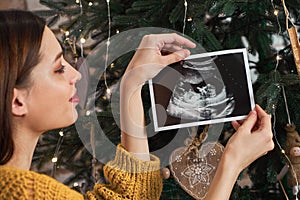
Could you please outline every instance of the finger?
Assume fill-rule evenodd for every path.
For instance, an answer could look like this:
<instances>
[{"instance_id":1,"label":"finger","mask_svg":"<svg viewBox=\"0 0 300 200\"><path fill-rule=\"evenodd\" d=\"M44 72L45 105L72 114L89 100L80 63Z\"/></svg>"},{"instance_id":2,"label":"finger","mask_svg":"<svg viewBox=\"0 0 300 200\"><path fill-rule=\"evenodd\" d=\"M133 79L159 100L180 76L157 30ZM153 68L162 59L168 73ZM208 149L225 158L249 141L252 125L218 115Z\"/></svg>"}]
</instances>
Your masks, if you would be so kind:
<instances>
[{"instance_id":1,"label":"finger","mask_svg":"<svg viewBox=\"0 0 300 200\"><path fill-rule=\"evenodd\" d=\"M237 121L240 125L244 123L245 119L241 120L237 120Z\"/></svg>"},{"instance_id":2,"label":"finger","mask_svg":"<svg viewBox=\"0 0 300 200\"><path fill-rule=\"evenodd\" d=\"M164 59L163 60L162 62L165 64L163 65L168 65L182 60L190 55L190 51L186 49L182 49L180 50L175 52L164 56L160 59Z\"/></svg>"},{"instance_id":3,"label":"finger","mask_svg":"<svg viewBox=\"0 0 300 200\"><path fill-rule=\"evenodd\" d=\"M240 127L242 127L246 129L247 130L251 131L252 129L255 125L257 121L257 112L254 110L252 110L248 115L247 119L244 122Z\"/></svg>"},{"instance_id":4,"label":"finger","mask_svg":"<svg viewBox=\"0 0 300 200\"><path fill-rule=\"evenodd\" d=\"M237 130L238 130L239 126L240 128L240 123L237 121L232 121L231 123L234 129Z\"/></svg>"},{"instance_id":5,"label":"finger","mask_svg":"<svg viewBox=\"0 0 300 200\"><path fill-rule=\"evenodd\" d=\"M239 125L240 126L244 123L245 119L241 120L236 120L236 121Z\"/></svg>"},{"instance_id":6,"label":"finger","mask_svg":"<svg viewBox=\"0 0 300 200\"><path fill-rule=\"evenodd\" d=\"M175 45L181 47L186 46L184 47L191 48L195 48L196 46L196 44L186 38L174 33L170 34L155 34L145 35L142 40L138 48L136 49L152 49L160 51L167 45L171 45L169 44Z\"/></svg>"},{"instance_id":7,"label":"finger","mask_svg":"<svg viewBox=\"0 0 300 200\"><path fill-rule=\"evenodd\" d=\"M195 48L196 46L197 45L188 39L175 33L171 33L173 34L164 34L158 35L160 38L160 42L163 42L165 44L175 44L179 46L184 46L188 48Z\"/></svg>"},{"instance_id":8,"label":"finger","mask_svg":"<svg viewBox=\"0 0 300 200\"><path fill-rule=\"evenodd\" d=\"M152 42L149 43L156 41L155 43L157 44L160 49L162 49L163 48L165 44L173 44L179 46L184 46L188 48L195 48L196 46L197 45L188 39L175 33L170 33L172 34L167 34L151 35L148 37L146 37L146 42L151 40ZM154 41L152 37L156 37L156 39Z\"/></svg>"},{"instance_id":9,"label":"finger","mask_svg":"<svg viewBox=\"0 0 300 200\"><path fill-rule=\"evenodd\" d=\"M257 126L260 128L264 128L264 127L272 129L271 128L271 116L264 111L259 105L256 105L255 107L255 111L256 110L259 122Z\"/></svg>"},{"instance_id":10,"label":"finger","mask_svg":"<svg viewBox=\"0 0 300 200\"><path fill-rule=\"evenodd\" d=\"M173 44L165 44L161 51L168 52L164 55L168 54L178 51L182 50L183 48L180 46Z\"/></svg>"}]
</instances>

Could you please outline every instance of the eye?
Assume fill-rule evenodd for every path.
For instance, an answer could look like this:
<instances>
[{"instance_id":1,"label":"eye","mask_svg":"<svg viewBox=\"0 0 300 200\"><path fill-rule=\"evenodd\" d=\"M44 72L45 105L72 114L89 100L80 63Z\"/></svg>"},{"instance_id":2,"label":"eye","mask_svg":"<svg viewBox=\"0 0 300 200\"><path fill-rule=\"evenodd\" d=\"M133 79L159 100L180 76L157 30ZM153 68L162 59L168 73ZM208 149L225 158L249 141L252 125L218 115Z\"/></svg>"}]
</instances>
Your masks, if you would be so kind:
<instances>
[{"instance_id":1,"label":"eye","mask_svg":"<svg viewBox=\"0 0 300 200\"><path fill-rule=\"evenodd\" d=\"M59 73L60 74L65 72L65 67L66 69L65 65L61 65L59 69L55 70L55 73Z\"/></svg>"}]
</instances>

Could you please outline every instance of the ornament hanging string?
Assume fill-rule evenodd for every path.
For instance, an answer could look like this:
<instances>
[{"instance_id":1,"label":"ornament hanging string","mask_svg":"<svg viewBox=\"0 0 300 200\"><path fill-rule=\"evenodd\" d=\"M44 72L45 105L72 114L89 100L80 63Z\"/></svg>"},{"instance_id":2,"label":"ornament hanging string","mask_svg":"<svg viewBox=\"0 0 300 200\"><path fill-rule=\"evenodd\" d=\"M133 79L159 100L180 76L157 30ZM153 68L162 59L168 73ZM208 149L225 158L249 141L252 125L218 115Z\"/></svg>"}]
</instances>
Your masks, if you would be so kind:
<instances>
[{"instance_id":1,"label":"ornament hanging string","mask_svg":"<svg viewBox=\"0 0 300 200\"><path fill-rule=\"evenodd\" d=\"M282 3L283 5L286 18L286 28L288 32L290 39L290 41L294 58L294 59L296 66L299 78L300 76L300 47L298 35L296 27L292 20L291 21L290 15L285 3L285 0L282 0ZM289 24L293 25L291 26L293 27L289 28Z\"/></svg>"},{"instance_id":2,"label":"ornament hanging string","mask_svg":"<svg viewBox=\"0 0 300 200\"><path fill-rule=\"evenodd\" d=\"M290 16L289 12L285 3L285 0L282 0L283 8L285 13L286 19L286 28L289 29L289 21L291 23L294 28L295 26L290 17Z\"/></svg>"},{"instance_id":3,"label":"ornament hanging string","mask_svg":"<svg viewBox=\"0 0 300 200\"><path fill-rule=\"evenodd\" d=\"M209 126L210 125L206 125L203 130L201 134L199 136L196 132L196 128L194 127L192 127L192 131L194 136L194 138L192 142L188 147L184 153L183 151L183 155L186 156L190 151L195 150L197 157L201 157L199 155L199 150L204 141L206 140L208 132ZM190 132L189 130L188 128L188 132Z\"/></svg>"}]
</instances>

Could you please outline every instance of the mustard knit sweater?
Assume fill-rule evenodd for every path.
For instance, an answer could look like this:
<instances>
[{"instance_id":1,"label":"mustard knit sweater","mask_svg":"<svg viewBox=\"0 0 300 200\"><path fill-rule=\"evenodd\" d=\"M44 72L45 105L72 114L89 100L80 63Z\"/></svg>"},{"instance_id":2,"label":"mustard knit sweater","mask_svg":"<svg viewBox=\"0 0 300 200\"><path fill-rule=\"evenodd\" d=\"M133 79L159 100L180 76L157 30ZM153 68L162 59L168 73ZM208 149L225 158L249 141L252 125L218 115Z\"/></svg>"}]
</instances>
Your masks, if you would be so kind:
<instances>
[{"instance_id":1,"label":"mustard knit sweater","mask_svg":"<svg viewBox=\"0 0 300 200\"><path fill-rule=\"evenodd\" d=\"M123 199L130 200L152 200L159 199L162 189L162 181L159 170L160 166L159 159L151 154L151 161L142 161L134 157L119 145L117 149L115 159L107 164L104 168L104 174L110 184L96 184L93 191L88 192L85 197L54 179L46 175L36 173L32 171L22 170L6 166L0 166L0 199L4 200L82 200L85 198L91 200L100 199L119 200Z\"/></svg>"}]
</instances>

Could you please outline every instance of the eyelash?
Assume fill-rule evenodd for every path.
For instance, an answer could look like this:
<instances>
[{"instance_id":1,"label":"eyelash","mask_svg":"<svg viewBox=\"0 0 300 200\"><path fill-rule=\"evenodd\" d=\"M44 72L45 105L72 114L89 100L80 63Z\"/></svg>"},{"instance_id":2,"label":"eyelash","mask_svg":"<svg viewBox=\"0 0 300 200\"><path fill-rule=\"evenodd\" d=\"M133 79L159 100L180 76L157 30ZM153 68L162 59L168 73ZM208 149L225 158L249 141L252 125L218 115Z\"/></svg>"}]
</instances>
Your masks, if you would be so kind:
<instances>
[{"instance_id":1,"label":"eyelash","mask_svg":"<svg viewBox=\"0 0 300 200\"><path fill-rule=\"evenodd\" d=\"M54 72L56 73L60 73L60 74L65 72L66 65L65 67L65 65L61 65L61 67Z\"/></svg>"}]
</instances>

